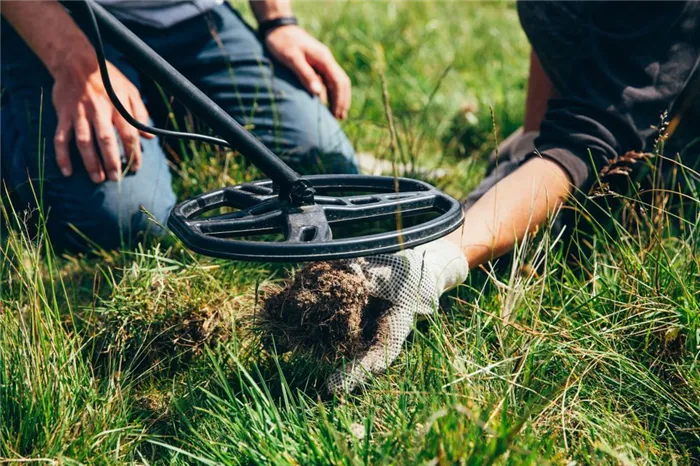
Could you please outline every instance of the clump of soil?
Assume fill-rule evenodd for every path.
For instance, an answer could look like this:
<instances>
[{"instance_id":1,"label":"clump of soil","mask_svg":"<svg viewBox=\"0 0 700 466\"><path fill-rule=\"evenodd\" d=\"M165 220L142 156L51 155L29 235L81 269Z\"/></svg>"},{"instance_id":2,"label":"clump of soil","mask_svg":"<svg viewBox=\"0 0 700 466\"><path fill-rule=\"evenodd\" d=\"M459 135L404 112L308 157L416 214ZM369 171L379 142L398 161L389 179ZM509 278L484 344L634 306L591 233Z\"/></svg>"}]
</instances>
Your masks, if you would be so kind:
<instances>
[{"instance_id":1,"label":"clump of soil","mask_svg":"<svg viewBox=\"0 0 700 466\"><path fill-rule=\"evenodd\" d=\"M311 263L297 273L293 280L284 287L266 291L257 325L264 344L269 348L273 343L278 353L294 350L308 351L323 359L333 359L340 356L346 357L356 355L367 349L376 337L377 322L389 307L388 302L371 297L365 281L352 272L345 261Z\"/></svg>"}]
</instances>

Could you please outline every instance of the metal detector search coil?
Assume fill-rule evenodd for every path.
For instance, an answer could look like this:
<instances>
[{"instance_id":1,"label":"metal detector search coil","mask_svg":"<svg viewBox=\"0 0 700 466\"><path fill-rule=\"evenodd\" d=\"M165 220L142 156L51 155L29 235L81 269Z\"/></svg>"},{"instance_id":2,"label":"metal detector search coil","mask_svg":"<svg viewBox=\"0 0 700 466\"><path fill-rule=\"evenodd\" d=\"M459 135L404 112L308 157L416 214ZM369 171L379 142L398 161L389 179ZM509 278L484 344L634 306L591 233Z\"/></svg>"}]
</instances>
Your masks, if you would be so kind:
<instances>
[{"instance_id":1,"label":"metal detector search coil","mask_svg":"<svg viewBox=\"0 0 700 466\"><path fill-rule=\"evenodd\" d=\"M285 262L330 260L396 252L438 239L457 229L463 222L463 213L459 202L425 182L403 178L350 175L320 175L303 177L294 171L169 63L102 7L92 1L60 0L86 32L94 46L105 88L114 106L126 121L140 130L161 136L202 141L235 149L270 179L216 190L178 204L170 214L168 226L190 249L205 255L237 260ZM110 82L101 35L101 30L117 49L143 72L169 92L214 131L218 137L154 128L136 121L121 104ZM334 237L333 230L339 227L365 227L370 223L395 218L390 228L362 236ZM220 207L235 211L211 215ZM414 221L403 225L410 216Z\"/></svg>"},{"instance_id":2,"label":"metal detector search coil","mask_svg":"<svg viewBox=\"0 0 700 466\"><path fill-rule=\"evenodd\" d=\"M280 200L271 181L267 180L239 185L212 191L177 205L171 213L168 226L190 249L206 255L228 259L284 262L329 260L395 252L401 249L414 247L437 239L458 228L463 222L462 208L458 202L425 182L404 178L352 175L318 175L306 177L315 191L314 204L296 206ZM344 225L359 228L373 221L403 219L418 215L434 215L428 220L415 225L358 237L333 239L332 232L334 227ZM282 235L282 241L271 242L242 238L274 234ZM202 216L222 206L240 210L206 218ZM347 195L331 195L340 191Z\"/></svg>"}]
</instances>

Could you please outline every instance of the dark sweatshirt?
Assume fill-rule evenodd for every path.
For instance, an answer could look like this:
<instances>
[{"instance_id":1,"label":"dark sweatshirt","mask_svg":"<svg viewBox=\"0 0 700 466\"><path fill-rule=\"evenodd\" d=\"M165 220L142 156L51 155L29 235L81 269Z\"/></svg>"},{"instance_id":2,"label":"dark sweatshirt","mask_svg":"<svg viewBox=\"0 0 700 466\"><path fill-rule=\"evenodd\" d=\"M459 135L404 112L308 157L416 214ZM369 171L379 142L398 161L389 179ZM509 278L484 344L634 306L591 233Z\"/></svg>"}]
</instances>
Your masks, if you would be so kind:
<instances>
[{"instance_id":1,"label":"dark sweatshirt","mask_svg":"<svg viewBox=\"0 0 700 466\"><path fill-rule=\"evenodd\" d=\"M609 160L630 150L647 151L653 147L661 114L672 107L700 61L700 1L631 2L599 1L572 2L566 1L518 1L518 10L523 28L559 96L551 100L535 144L539 153L561 165L578 188L586 192L601 169ZM700 136L700 121L695 128Z\"/></svg>"}]
</instances>

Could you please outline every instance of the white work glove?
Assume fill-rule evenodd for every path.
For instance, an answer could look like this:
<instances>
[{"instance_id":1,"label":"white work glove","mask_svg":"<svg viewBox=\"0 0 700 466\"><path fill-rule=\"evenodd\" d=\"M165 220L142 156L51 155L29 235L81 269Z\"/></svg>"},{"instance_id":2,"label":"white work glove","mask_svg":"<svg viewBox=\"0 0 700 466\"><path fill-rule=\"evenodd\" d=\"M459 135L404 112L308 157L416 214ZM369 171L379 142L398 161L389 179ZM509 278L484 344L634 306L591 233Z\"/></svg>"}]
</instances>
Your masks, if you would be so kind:
<instances>
[{"instance_id":1,"label":"white work glove","mask_svg":"<svg viewBox=\"0 0 700 466\"><path fill-rule=\"evenodd\" d=\"M438 306L441 294L464 281L468 274L468 263L460 248L446 239L442 239L408 250L393 254L384 254L351 260L349 264L353 272L367 281L370 296L391 302L391 306L385 315L378 321L377 338L365 353L332 375L328 380L328 388L330 392L351 391L371 373L375 374L385 371L398 356L404 343L411 331L417 315L430 315Z\"/></svg>"}]
</instances>

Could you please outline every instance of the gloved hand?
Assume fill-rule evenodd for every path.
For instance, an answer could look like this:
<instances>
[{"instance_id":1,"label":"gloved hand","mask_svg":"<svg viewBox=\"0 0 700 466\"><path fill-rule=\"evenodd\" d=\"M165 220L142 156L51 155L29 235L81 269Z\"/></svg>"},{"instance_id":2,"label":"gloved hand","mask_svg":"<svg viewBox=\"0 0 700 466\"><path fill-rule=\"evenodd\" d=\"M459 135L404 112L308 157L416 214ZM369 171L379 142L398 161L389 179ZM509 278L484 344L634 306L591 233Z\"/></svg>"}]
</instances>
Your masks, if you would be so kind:
<instances>
[{"instance_id":1,"label":"gloved hand","mask_svg":"<svg viewBox=\"0 0 700 466\"><path fill-rule=\"evenodd\" d=\"M327 382L329 391L334 392L345 391L349 392L365 379L368 373L379 373L385 371L400 353L402 346L412 329L416 315L430 315L438 306L438 302L442 293L464 281L468 274L468 263L460 248L446 239L442 239L408 250L393 254L384 254L351 260L349 265L356 274L367 281L371 296L390 302L391 306L385 315L380 318L377 327L377 335L373 344L364 354L332 375Z\"/></svg>"}]
</instances>

